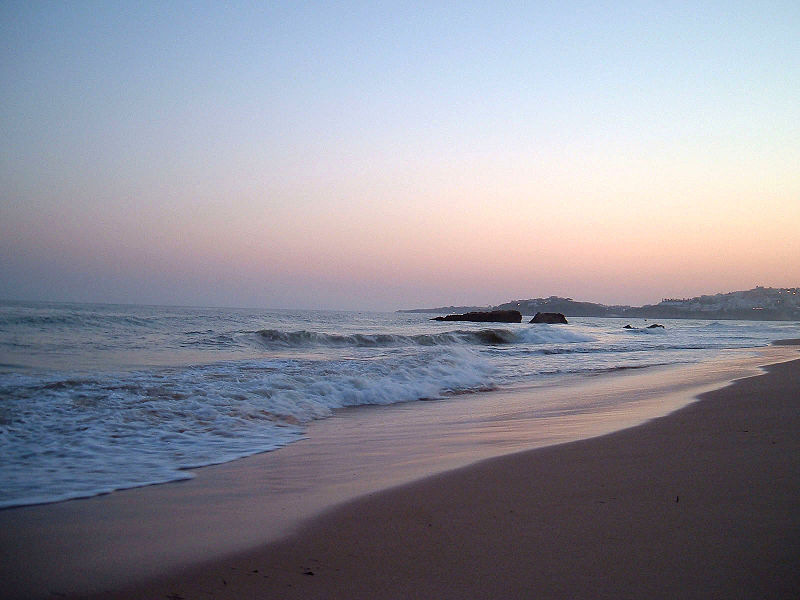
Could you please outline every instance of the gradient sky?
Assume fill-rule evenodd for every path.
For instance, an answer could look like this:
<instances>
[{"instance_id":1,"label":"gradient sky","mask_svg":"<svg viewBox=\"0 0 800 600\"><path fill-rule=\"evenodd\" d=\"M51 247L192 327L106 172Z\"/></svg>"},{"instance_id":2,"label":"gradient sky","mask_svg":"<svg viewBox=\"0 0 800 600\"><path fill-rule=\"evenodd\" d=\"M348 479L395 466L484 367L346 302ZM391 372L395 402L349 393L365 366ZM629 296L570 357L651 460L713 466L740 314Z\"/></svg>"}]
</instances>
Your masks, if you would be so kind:
<instances>
[{"instance_id":1,"label":"gradient sky","mask_svg":"<svg viewBox=\"0 0 800 600\"><path fill-rule=\"evenodd\" d=\"M447 304L485 304L554 294L609 303L649 304L662 298L771 286L800 286L800 2L511 2L336 2L18 2L5 0L0 9L0 298L290 308L386 309Z\"/></svg>"}]
</instances>

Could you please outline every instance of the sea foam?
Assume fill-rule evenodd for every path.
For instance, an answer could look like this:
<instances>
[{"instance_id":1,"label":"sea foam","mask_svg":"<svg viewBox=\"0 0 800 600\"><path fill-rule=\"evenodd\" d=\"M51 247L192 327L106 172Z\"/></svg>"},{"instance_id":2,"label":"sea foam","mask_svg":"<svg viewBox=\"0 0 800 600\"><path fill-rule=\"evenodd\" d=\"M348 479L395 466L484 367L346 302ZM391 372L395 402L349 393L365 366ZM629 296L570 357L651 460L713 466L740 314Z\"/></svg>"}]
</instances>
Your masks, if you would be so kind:
<instances>
[{"instance_id":1,"label":"sea foam","mask_svg":"<svg viewBox=\"0 0 800 600\"><path fill-rule=\"evenodd\" d=\"M1 414L0 454L5 457L0 469L0 507L86 496L124 488L191 477L184 469L222 462L280 447L303 436L303 423L329 416L337 408L370 404L390 404L492 387L491 365L479 355L464 348L435 349L421 355L334 361L265 360L215 364L189 368L131 372L101 377L13 375L3 378L0 393L6 399Z\"/></svg>"},{"instance_id":2,"label":"sea foam","mask_svg":"<svg viewBox=\"0 0 800 600\"><path fill-rule=\"evenodd\" d=\"M450 397L458 403L466 392L560 382L560 377L703 360L724 349L764 345L771 339L800 337L797 323L668 321L665 328L636 333L623 329L624 320L570 318L570 325L447 323L430 321L427 315L224 309L0 302L0 507L89 496L118 489L192 477L187 468L217 463L281 447L303 437L308 422L330 416L338 408Z\"/></svg>"}]
</instances>

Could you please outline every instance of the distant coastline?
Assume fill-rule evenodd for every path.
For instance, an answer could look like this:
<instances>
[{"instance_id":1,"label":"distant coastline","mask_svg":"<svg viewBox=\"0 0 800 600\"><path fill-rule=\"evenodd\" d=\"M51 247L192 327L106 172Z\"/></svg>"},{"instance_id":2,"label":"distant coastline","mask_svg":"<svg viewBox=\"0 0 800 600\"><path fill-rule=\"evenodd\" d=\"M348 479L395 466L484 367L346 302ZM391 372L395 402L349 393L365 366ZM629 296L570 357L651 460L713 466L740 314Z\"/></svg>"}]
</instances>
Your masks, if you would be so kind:
<instances>
[{"instance_id":1,"label":"distant coastline","mask_svg":"<svg viewBox=\"0 0 800 600\"><path fill-rule=\"evenodd\" d=\"M491 306L448 306L432 308L403 309L396 312L404 313L438 313L445 314L492 310L518 310L524 315L532 315L538 312L557 312L574 317L599 317L683 319L800 321L800 288L767 288L758 286L754 289L679 299L667 297L657 304L640 306L608 305L555 296L513 301Z\"/></svg>"}]
</instances>

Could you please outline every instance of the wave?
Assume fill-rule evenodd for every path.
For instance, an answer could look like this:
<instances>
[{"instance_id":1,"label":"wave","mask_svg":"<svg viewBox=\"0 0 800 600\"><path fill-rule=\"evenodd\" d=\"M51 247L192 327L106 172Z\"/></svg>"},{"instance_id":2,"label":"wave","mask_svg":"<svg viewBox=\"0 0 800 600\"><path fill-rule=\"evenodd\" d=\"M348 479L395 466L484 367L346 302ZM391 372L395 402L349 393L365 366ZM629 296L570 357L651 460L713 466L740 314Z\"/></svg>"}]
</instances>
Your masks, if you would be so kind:
<instances>
[{"instance_id":1,"label":"wave","mask_svg":"<svg viewBox=\"0 0 800 600\"><path fill-rule=\"evenodd\" d=\"M572 343L576 343L595 342L596 338L558 326L554 326L538 324L536 327L521 330L519 334L521 342L529 344Z\"/></svg>"},{"instance_id":2,"label":"wave","mask_svg":"<svg viewBox=\"0 0 800 600\"><path fill-rule=\"evenodd\" d=\"M663 335L666 333L666 329L661 327L640 327L636 328L624 329L624 332L630 335Z\"/></svg>"},{"instance_id":3,"label":"wave","mask_svg":"<svg viewBox=\"0 0 800 600\"><path fill-rule=\"evenodd\" d=\"M255 332L260 343L272 347L298 348L313 347L381 347L404 346L495 345L526 344L572 343L595 341L594 338L575 332L565 331L561 329L538 326L537 328L515 330L503 328L494 328L474 330L454 330L446 332L410 335L386 333L382 334L334 334L302 330L290 332L272 329L266 329Z\"/></svg>"},{"instance_id":4,"label":"wave","mask_svg":"<svg viewBox=\"0 0 800 600\"><path fill-rule=\"evenodd\" d=\"M470 348L429 348L411 356L327 361L274 360L233 362L179 369L153 370L114 374L56 374L44 375L10 374L0 380L0 397L6 398L0 409L0 483L0 508L88 496L115 490L192 477L185 469L222 462L281 447L304 436L304 424L330 416L335 409L363 405L385 405L494 388L492 364Z\"/></svg>"},{"instance_id":5,"label":"wave","mask_svg":"<svg viewBox=\"0 0 800 600\"><path fill-rule=\"evenodd\" d=\"M10 314L0 315L0 326L64 326L88 328L103 328L111 326L129 326L150 328L156 325L154 319L128 315L100 314L90 314L78 312L69 312L59 311L48 314Z\"/></svg>"},{"instance_id":6,"label":"wave","mask_svg":"<svg viewBox=\"0 0 800 600\"><path fill-rule=\"evenodd\" d=\"M724 322L714 321L704 325L701 327L708 329L744 329L748 327L742 325L730 322Z\"/></svg>"}]
</instances>

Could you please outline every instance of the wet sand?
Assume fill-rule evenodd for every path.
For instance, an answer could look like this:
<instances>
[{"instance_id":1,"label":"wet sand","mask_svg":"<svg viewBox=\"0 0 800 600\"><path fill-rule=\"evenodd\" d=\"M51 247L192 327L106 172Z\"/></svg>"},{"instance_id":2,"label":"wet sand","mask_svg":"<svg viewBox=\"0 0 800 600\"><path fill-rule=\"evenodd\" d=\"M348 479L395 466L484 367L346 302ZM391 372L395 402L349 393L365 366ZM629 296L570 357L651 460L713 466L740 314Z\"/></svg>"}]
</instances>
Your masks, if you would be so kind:
<instances>
[{"instance_id":1,"label":"wet sand","mask_svg":"<svg viewBox=\"0 0 800 600\"><path fill-rule=\"evenodd\" d=\"M312 457L324 452L324 429L334 431L330 421L310 432L310 443L208 469L193 481L128 491L100 498L1 512L4 580L10 583L12 598L121 589L146 577L157 578L99 598L545 597L797 597L800 533L795 512L800 498L797 432L800 418L800 361L770 366L769 373L704 395L703 400L648 424L588 440L507 455L531 444L530 431L518 423L542 418L506 401L486 406L487 416L500 407L507 411L486 426L486 415L450 418L448 435L440 435L439 443L458 446L424 459L431 449L427 435L448 430L441 424L418 433L420 452L387 465L403 435L374 438L374 445L363 446L363 425L383 422L393 432L402 421L403 407L384 413L362 411L341 420L358 430L362 441L337 456L355 455L361 458L329 473L331 462ZM641 405L669 398L685 403L688 390L711 385L709 380L645 373L590 379L572 389L576 395L633 394L627 417L633 426L646 412ZM541 445L557 443L579 425L567 414ZM283 497L267 506L260 495L271 478L281 478ZM293 505L312 484L324 489L304 506ZM362 496L307 523L307 516L355 497ZM469 443L453 432L468 432L480 423L481 433ZM406 406L411 433L425 424ZM617 426L609 414L592 434ZM308 467L303 478L297 476L292 459ZM390 489L430 472L440 474ZM446 410L446 403L430 403L431 410ZM649 379L653 395L641 394ZM265 481L253 482L254 473L262 472ZM486 456L506 455L470 465Z\"/></svg>"}]
</instances>

